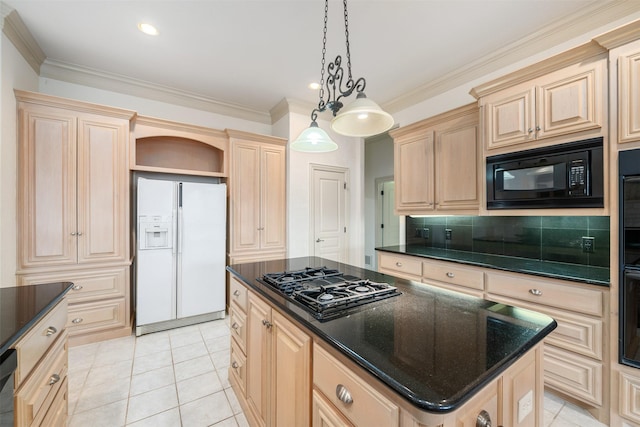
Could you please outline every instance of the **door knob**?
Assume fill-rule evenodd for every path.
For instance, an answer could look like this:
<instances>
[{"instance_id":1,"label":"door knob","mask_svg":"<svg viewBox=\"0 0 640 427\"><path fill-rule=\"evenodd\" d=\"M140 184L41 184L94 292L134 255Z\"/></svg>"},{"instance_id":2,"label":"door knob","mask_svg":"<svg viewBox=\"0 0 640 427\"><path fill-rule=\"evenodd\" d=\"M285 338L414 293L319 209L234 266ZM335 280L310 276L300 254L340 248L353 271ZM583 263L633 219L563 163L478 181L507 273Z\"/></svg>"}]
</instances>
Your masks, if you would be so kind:
<instances>
[{"instance_id":1,"label":"door knob","mask_svg":"<svg viewBox=\"0 0 640 427\"><path fill-rule=\"evenodd\" d=\"M317 243L325 241L319 238L317 238L316 243Z\"/></svg>"}]
</instances>

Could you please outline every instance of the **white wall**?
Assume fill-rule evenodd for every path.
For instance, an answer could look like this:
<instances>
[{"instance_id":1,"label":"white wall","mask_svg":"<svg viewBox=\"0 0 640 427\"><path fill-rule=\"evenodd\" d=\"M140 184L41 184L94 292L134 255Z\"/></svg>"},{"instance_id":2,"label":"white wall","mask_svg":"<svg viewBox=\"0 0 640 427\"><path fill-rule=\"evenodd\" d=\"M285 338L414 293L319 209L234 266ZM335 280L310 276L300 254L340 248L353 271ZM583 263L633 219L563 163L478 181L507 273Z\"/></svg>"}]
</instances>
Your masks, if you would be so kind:
<instances>
[{"instance_id":1,"label":"white wall","mask_svg":"<svg viewBox=\"0 0 640 427\"><path fill-rule=\"evenodd\" d=\"M16 254L16 211L17 207L16 190L17 139L16 134L16 102L13 88L35 91L38 86L38 76L20 54L9 39L2 32L0 44L1 65L0 70L1 83L0 92L0 223L0 287L15 286Z\"/></svg>"}]
</instances>

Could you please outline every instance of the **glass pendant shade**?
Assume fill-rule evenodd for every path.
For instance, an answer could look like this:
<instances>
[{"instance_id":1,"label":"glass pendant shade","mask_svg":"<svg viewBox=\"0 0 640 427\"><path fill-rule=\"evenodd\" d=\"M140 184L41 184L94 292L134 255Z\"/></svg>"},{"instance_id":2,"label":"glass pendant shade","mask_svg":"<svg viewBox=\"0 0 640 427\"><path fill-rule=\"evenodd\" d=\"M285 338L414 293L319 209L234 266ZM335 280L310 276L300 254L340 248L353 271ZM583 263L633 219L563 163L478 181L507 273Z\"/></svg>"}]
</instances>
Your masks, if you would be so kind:
<instances>
[{"instance_id":1,"label":"glass pendant shade","mask_svg":"<svg viewBox=\"0 0 640 427\"><path fill-rule=\"evenodd\" d=\"M302 132L295 141L291 143L291 149L296 151L305 152L328 152L336 150L338 146L329 136L324 130L319 127L315 121L312 121L309 127Z\"/></svg>"},{"instance_id":2,"label":"glass pendant shade","mask_svg":"<svg viewBox=\"0 0 640 427\"><path fill-rule=\"evenodd\" d=\"M390 114L384 111L373 101L367 98L363 92L359 92L355 101L341 109L337 115L332 121L331 126L335 132L346 136L365 137L379 134L388 130L394 125L394 119Z\"/></svg>"}]
</instances>

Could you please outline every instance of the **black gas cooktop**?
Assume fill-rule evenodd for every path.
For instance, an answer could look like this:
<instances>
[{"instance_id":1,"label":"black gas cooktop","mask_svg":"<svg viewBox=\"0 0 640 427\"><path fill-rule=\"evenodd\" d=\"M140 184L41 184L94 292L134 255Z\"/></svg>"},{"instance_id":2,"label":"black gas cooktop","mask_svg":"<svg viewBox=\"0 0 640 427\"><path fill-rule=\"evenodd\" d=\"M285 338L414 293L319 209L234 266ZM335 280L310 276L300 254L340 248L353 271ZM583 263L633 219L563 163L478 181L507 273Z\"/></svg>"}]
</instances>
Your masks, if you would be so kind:
<instances>
[{"instance_id":1,"label":"black gas cooktop","mask_svg":"<svg viewBox=\"0 0 640 427\"><path fill-rule=\"evenodd\" d=\"M315 317L320 320L326 320L346 315L355 308L401 294L396 288L386 283L376 282L344 274L337 270L324 267L308 267L302 270L268 273L258 280L275 288L301 305Z\"/></svg>"}]
</instances>

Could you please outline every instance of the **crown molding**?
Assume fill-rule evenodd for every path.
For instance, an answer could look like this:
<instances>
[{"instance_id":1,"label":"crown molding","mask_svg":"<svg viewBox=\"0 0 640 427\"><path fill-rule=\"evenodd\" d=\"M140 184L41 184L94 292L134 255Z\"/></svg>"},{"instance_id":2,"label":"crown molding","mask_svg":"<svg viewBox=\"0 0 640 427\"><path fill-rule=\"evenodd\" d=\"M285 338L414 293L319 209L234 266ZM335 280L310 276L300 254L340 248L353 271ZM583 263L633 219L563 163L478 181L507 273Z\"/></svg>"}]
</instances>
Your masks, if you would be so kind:
<instances>
[{"instance_id":1,"label":"crown molding","mask_svg":"<svg viewBox=\"0 0 640 427\"><path fill-rule=\"evenodd\" d=\"M41 66L45 60L46 56L31 33L15 10L6 5L4 2L0 2L0 6L2 15L2 31L12 43L35 72L39 75Z\"/></svg>"},{"instance_id":2,"label":"crown molding","mask_svg":"<svg viewBox=\"0 0 640 427\"><path fill-rule=\"evenodd\" d=\"M631 42L640 39L640 20L637 20L617 28L611 31L594 38L595 41L604 47L610 50Z\"/></svg>"},{"instance_id":3,"label":"crown molding","mask_svg":"<svg viewBox=\"0 0 640 427\"><path fill-rule=\"evenodd\" d=\"M271 124L275 123L279 120L291 113L309 115L313 109L317 107L317 105L296 99L290 98L284 98L270 110Z\"/></svg>"},{"instance_id":4,"label":"crown molding","mask_svg":"<svg viewBox=\"0 0 640 427\"><path fill-rule=\"evenodd\" d=\"M492 53L449 73L445 76L427 83L388 102L384 103L383 108L391 113L395 113L462 85L552 48L576 37L587 33L592 30L625 18L634 13L640 12L640 1L612 0L597 2L584 8L579 15L574 14L568 17L554 21L545 28Z\"/></svg>"}]
</instances>

